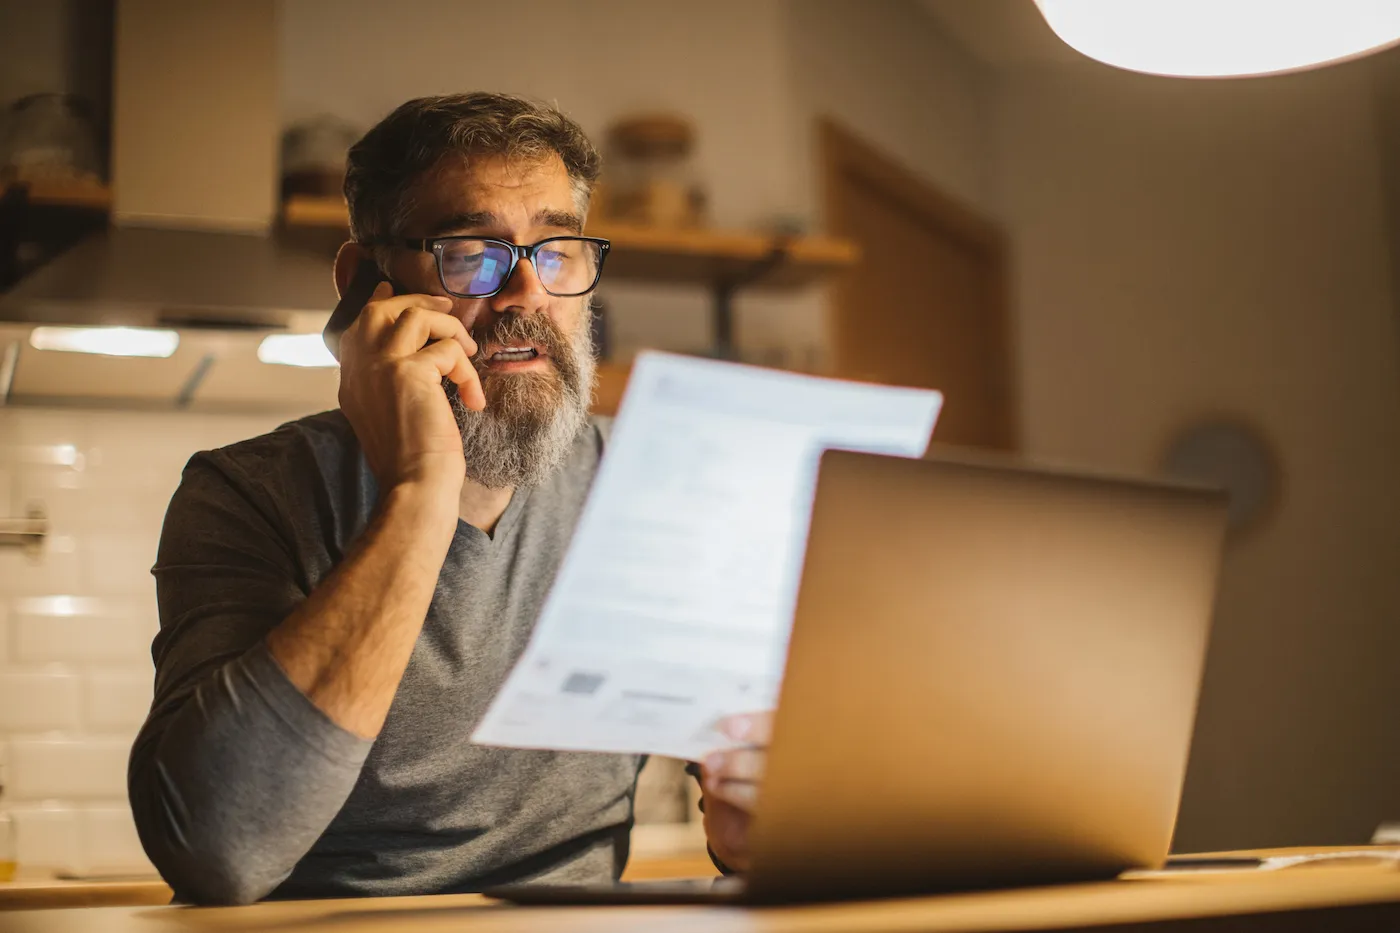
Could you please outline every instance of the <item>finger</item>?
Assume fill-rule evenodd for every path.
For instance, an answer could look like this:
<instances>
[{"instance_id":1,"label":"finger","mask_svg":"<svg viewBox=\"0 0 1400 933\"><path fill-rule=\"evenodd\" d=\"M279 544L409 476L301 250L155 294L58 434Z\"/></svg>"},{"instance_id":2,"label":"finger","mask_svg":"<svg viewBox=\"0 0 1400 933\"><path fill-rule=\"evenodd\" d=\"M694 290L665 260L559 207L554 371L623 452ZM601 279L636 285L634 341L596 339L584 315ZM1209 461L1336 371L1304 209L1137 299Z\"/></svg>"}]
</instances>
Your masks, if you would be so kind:
<instances>
[{"instance_id":1,"label":"finger","mask_svg":"<svg viewBox=\"0 0 1400 933\"><path fill-rule=\"evenodd\" d=\"M475 370L461 346L452 341L442 340L429 345L413 355L411 359L425 361L435 368L439 377L446 377L459 384L468 380L470 374L475 375Z\"/></svg>"},{"instance_id":2,"label":"finger","mask_svg":"<svg viewBox=\"0 0 1400 933\"><path fill-rule=\"evenodd\" d=\"M358 319L365 321L366 333L378 337L390 329L404 312L412 307L444 313L452 310L453 304L451 298L422 294L393 295L390 286L384 282L375 292L371 301L367 303ZM387 295L379 296L387 290Z\"/></svg>"},{"instance_id":3,"label":"finger","mask_svg":"<svg viewBox=\"0 0 1400 933\"><path fill-rule=\"evenodd\" d=\"M419 351L430 341L450 340L458 344L469 357L476 352L477 346L460 320L450 314L415 306L403 310L388 333L384 345L384 351L391 356L405 356Z\"/></svg>"},{"instance_id":4,"label":"finger","mask_svg":"<svg viewBox=\"0 0 1400 933\"><path fill-rule=\"evenodd\" d=\"M724 781L719 783L712 789L706 788L706 793L735 807L746 813L752 813L756 807L758 798L759 787L757 783L746 781Z\"/></svg>"},{"instance_id":5,"label":"finger","mask_svg":"<svg viewBox=\"0 0 1400 933\"><path fill-rule=\"evenodd\" d=\"M712 753L705 759L703 771L706 782L719 783L730 780L736 780L756 782L761 780L765 771L767 754L764 750L744 748Z\"/></svg>"},{"instance_id":6,"label":"finger","mask_svg":"<svg viewBox=\"0 0 1400 933\"><path fill-rule=\"evenodd\" d=\"M466 352L458 343L448 340L441 340L424 348L414 355L431 361L440 375L451 379L458 386L458 397L466 408L476 411L484 410L486 403L479 375Z\"/></svg>"},{"instance_id":7,"label":"finger","mask_svg":"<svg viewBox=\"0 0 1400 933\"><path fill-rule=\"evenodd\" d=\"M704 816L703 823L707 839L713 852L729 869L746 872L749 866L749 832L752 817L749 812L714 797L709 797Z\"/></svg>"},{"instance_id":8,"label":"finger","mask_svg":"<svg viewBox=\"0 0 1400 933\"><path fill-rule=\"evenodd\" d=\"M772 710L734 715L723 718L718 724L719 731L733 739L748 745L763 746L770 744L772 735L773 715Z\"/></svg>"}]
</instances>

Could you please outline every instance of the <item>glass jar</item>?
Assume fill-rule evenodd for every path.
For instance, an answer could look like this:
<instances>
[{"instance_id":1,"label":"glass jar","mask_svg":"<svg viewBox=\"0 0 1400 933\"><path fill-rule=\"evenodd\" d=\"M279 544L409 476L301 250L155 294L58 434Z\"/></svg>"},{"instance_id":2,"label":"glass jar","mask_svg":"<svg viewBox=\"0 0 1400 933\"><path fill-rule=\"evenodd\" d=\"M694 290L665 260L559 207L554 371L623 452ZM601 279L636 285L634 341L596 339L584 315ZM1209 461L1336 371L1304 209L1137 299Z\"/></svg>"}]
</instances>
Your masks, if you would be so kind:
<instances>
[{"instance_id":1,"label":"glass jar","mask_svg":"<svg viewBox=\"0 0 1400 933\"><path fill-rule=\"evenodd\" d=\"M12 103L5 114L0 150L0 173L22 181L82 179L96 181L100 174L97 153L96 135L90 107L85 100L71 95L44 93L27 96Z\"/></svg>"},{"instance_id":2,"label":"glass jar","mask_svg":"<svg viewBox=\"0 0 1400 933\"><path fill-rule=\"evenodd\" d=\"M700 182L693 158L695 132L690 122L683 117L663 114L628 118L615 123L610 129L604 179L607 196L603 215L609 220L663 228L684 228L704 225L706 210L706 194Z\"/></svg>"}]
</instances>

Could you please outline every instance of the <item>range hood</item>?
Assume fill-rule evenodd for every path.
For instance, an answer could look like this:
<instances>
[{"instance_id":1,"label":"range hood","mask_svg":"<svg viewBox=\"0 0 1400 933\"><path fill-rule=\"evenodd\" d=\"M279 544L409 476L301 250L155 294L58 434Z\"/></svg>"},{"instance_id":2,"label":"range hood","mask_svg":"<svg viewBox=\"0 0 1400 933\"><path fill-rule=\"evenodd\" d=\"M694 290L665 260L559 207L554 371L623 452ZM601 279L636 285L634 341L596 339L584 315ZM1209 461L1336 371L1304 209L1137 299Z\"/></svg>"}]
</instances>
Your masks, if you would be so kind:
<instances>
[{"instance_id":1,"label":"range hood","mask_svg":"<svg viewBox=\"0 0 1400 933\"><path fill-rule=\"evenodd\" d=\"M272 235L115 223L108 230L85 239L20 282L0 299L0 321L55 325L280 329L324 318L335 299L327 257L301 250Z\"/></svg>"},{"instance_id":2,"label":"range hood","mask_svg":"<svg viewBox=\"0 0 1400 933\"><path fill-rule=\"evenodd\" d=\"M280 122L277 65L277 0L241 0L235 3L190 3L186 0L117 0L114 26L112 208L109 227L47 263L0 297L0 339L7 341L0 363L0 404L6 398L124 400L186 405L201 400L236 406L241 400L266 401L266 383L293 382L302 387L285 400L291 408L334 401L334 372L277 373L288 368L257 363L260 340L270 332L318 332L336 299L325 244L299 244L276 231ZM35 325L75 327L135 327L175 329L182 349L168 359L104 359L77 353L45 352L28 338ZM209 388L220 386L220 399L210 399Z\"/></svg>"}]
</instances>

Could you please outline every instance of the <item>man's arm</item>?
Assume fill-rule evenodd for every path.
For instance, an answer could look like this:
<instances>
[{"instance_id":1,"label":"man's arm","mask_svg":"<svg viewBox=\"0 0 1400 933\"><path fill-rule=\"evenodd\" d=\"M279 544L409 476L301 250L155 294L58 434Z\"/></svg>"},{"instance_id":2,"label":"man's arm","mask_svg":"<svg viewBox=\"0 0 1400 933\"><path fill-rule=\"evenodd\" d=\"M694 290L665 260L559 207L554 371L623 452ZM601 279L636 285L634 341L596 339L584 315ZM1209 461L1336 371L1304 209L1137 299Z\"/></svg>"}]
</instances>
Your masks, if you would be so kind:
<instances>
[{"instance_id":1,"label":"man's arm","mask_svg":"<svg viewBox=\"0 0 1400 933\"><path fill-rule=\"evenodd\" d=\"M477 349L461 322L449 314L451 300L423 295L393 296L386 282L342 338L341 408L353 427L383 493L380 512L362 544L303 605L268 636L270 652L300 691L339 726L366 738L380 730L415 643L457 524L457 506L465 475L460 433L441 385L444 376L456 381L465 402L481 409L486 402L469 356Z\"/></svg>"},{"instance_id":2,"label":"man's arm","mask_svg":"<svg viewBox=\"0 0 1400 933\"><path fill-rule=\"evenodd\" d=\"M246 903L263 897L283 881L334 818L352 789L390 703L431 599L442 557L424 541L421 503L411 495L389 495L342 562L307 596L283 536L225 472L199 457L192 463L168 513L156 570L163 627L156 649L157 689L152 712L133 748L129 781L131 803L146 851L181 899L204 903ZM268 647L289 633L287 661Z\"/></svg>"},{"instance_id":3,"label":"man's arm","mask_svg":"<svg viewBox=\"0 0 1400 933\"><path fill-rule=\"evenodd\" d=\"M432 532L442 525L443 503L419 489L401 487L390 491L373 521L345 559L296 611L268 634L267 643L272 656L299 691L341 728L365 738L374 738L382 727L426 615L452 535Z\"/></svg>"},{"instance_id":4,"label":"man's arm","mask_svg":"<svg viewBox=\"0 0 1400 933\"><path fill-rule=\"evenodd\" d=\"M377 296L343 339L342 406L380 483L381 497L375 516L341 564L307 594L288 540L257 501L254 486L195 458L169 508L156 572L163 626L156 645L157 685L152 711L133 748L128 791L146 852L181 898L210 903L246 903L263 897L285 879L340 810L385 719L427 611L456 523L456 503L464 474L460 438L439 380L444 376L475 385L462 398L485 404L467 353L475 349L460 323L423 296Z\"/></svg>"}]
</instances>

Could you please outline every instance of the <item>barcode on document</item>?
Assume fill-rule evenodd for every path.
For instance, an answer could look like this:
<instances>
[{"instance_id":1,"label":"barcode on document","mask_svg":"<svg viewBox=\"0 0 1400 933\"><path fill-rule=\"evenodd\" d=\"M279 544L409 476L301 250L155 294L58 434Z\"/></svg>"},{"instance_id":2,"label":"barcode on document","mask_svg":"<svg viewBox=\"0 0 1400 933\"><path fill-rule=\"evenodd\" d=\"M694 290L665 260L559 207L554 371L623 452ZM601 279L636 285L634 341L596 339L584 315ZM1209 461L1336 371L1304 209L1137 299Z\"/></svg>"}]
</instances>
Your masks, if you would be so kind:
<instances>
[{"instance_id":1,"label":"barcode on document","mask_svg":"<svg viewBox=\"0 0 1400 933\"><path fill-rule=\"evenodd\" d=\"M570 694L589 695L595 693L605 680L605 676L601 674L588 672L577 672L570 673L562 685L561 692Z\"/></svg>"}]
</instances>

